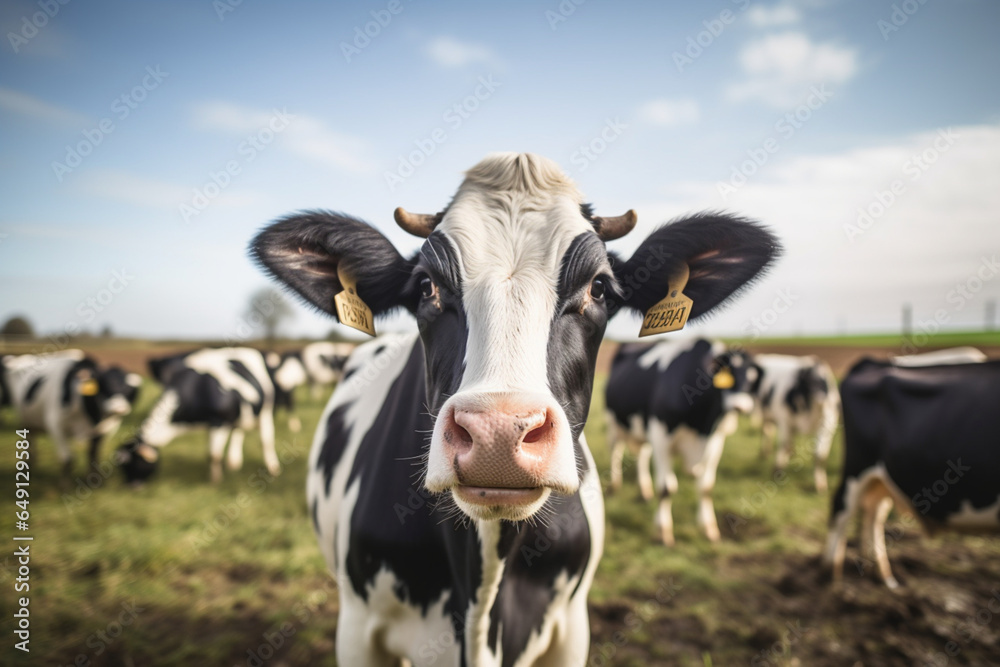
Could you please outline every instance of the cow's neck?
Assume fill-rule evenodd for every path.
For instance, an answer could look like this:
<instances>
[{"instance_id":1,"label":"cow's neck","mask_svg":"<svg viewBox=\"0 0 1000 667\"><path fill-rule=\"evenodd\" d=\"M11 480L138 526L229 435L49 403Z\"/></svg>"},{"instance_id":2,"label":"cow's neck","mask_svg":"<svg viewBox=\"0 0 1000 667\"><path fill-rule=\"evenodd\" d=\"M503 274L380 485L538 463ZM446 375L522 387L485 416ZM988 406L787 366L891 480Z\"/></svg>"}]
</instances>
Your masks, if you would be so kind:
<instances>
[{"instance_id":1,"label":"cow's neck","mask_svg":"<svg viewBox=\"0 0 1000 667\"><path fill-rule=\"evenodd\" d=\"M490 613L494 605L505 570L506 554L501 555L499 545L505 530L512 530L513 526L497 521L482 521L476 523L481 559L481 577L466 626L466 645L474 655L473 664L483 664L486 655L476 655L488 649L488 637L490 626Z\"/></svg>"}]
</instances>

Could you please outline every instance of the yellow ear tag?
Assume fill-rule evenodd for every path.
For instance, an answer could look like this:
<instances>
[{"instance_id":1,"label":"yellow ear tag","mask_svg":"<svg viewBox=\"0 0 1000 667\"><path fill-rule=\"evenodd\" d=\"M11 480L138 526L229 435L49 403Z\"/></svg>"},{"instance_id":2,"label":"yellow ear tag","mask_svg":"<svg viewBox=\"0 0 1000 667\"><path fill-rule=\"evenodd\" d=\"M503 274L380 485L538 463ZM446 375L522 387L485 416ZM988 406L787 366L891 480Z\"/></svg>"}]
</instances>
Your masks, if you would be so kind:
<instances>
[{"instance_id":1,"label":"yellow ear tag","mask_svg":"<svg viewBox=\"0 0 1000 667\"><path fill-rule=\"evenodd\" d=\"M729 370L724 368L715 374L713 378L713 386L718 389L729 389L733 387L735 383L735 380L732 374Z\"/></svg>"},{"instance_id":2,"label":"yellow ear tag","mask_svg":"<svg viewBox=\"0 0 1000 667\"><path fill-rule=\"evenodd\" d=\"M681 329L686 325L694 301L682 293L686 286L690 273L689 268L685 262L681 272L669 281L670 291L665 298L652 306L645 314L639 336L641 337L674 331Z\"/></svg>"},{"instance_id":3,"label":"yellow ear tag","mask_svg":"<svg viewBox=\"0 0 1000 667\"><path fill-rule=\"evenodd\" d=\"M376 336L372 311L364 301L358 296L354 279L348 276L338 263L338 277L343 288L341 292L335 295L334 300L338 318L341 323L372 336Z\"/></svg>"},{"instance_id":4,"label":"yellow ear tag","mask_svg":"<svg viewBox=\"0 0 1000 667\"><path fill-rule=\"evenodd\" d=\"M78 390L80 395L89 397L97 394L99 390L99 386L97 380L93 379L89 379L80 383Z\"/></svg>"}]
</instances>

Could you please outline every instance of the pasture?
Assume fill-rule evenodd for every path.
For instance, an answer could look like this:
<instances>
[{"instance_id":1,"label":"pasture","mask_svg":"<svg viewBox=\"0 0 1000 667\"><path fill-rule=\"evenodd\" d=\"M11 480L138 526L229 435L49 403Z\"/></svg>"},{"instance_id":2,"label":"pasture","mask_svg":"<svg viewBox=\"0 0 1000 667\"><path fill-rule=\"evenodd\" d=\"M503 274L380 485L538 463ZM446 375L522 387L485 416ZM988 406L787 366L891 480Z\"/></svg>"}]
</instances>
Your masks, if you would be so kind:
<instances>
[{"instance_id":1,"label":"pasture","mask_svg":"<svg viewBox=\"0 0 1000 667\"><path fill-rule=\"evenodd\" d=\"M208 483L207 440L203 430L180 437L165 449L158 477L141 489L126 488L109 464L114 447L142 420L160 391L147 379L139 403L118 434L102 448L103 470L83 472L83 449L78 447L75 479L61 482L51 441L43 434L31 433L31 654L13 650L11 614L4 612L2 664L103 665L332 665L337 591L315 543L305 503L305 467L312 434L325 401L313 401L302 387L297 396L302 433L290 434L283 416L277 417L278 451L284 472L273 479L264 470L257 433L247 434L245 466L214 487ZM759 435L744 419L738 433L726 443L714 496L723 541L712 545L696 530L694 483L682 474L674 511L677 546L669 550L659 544L653 524L653 506L640 502L632 455L626 456L624 489L606 500L606 548L591 595L592 665L979 665L1000 663L1000 597L1000 539L957 535L923 538L914 524L895 518L889 520L889 555L903 588L895 595L876 582L850 545L843 589L834 591L817 558L826 535L829 501L813 492L809 444L801 439L787 475L778 475L758 455ZM604 432L603 389L606 372L599 372L586 435L607 487L609 458ZM0 513L3 536L15 535L12 484L15 461L7 444L0 465L7 511ZM16 564L9 547L0 557L4 609L10 609ZM830 460L831 485L838 483L842 441L838 434ZM4 442L13 442L15 425L8 411L0 421Z\"/></svg>"}]
</instances>

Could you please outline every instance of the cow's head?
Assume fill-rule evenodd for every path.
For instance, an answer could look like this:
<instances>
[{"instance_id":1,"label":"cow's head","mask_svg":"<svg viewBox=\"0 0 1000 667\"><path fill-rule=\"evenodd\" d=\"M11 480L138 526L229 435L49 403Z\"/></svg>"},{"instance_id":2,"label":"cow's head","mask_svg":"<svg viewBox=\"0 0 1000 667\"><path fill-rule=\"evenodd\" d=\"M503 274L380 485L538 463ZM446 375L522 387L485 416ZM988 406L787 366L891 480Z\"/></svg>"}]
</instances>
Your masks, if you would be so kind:
<instances>
[{"instance_id":1,"label":"cow's head","mask_svg":"<svg viewBox=\"0 0 1000 667\"><path fill-rule=\"evenodd\" d=\"M704 214L676 221L653 232L626 262L609 253L604 244L629 232L636 222L634 212L607 218L594 216L571 180L553 162L530 154L493 154L471 169L450 204L436 215L416 215L397 208L394 219L403 229L426 240L414 257L404 259L384 236L368 224L341 214L311 211L282 219L260 233L251 244L251 254L265 269L319 309L335 317L334 296L342 290L338 270L355 279L358 294L377 315L402 307L416 317L424 348L429 409L435 417L424 482L429 492L450 492L461 510L472 518L520 520L535 514L551 493L570 494L577 490L585 466L579 438L589 409L597 351L609 318L623 307L643 312L667 296L670 279L680 274L686 262L691 274L684 293L693 299L692 317L704 315L758 275L779 251L775 237L754 222L722 214Z\"/></svg>"},{"instance_id":2,"label":"cow's head","mask_svg":"<svg viewBox=\"0 0 1000 667\"><path fill-rule=\"evenodd\" d=\"M722 390L723 404L725 410L735 410L748 414L752 411L755 405L754 391L762 373L761 369L754 361L750 354L742 350L726 350L714 358L713 386Z\"/></svg>"}]
</instances>

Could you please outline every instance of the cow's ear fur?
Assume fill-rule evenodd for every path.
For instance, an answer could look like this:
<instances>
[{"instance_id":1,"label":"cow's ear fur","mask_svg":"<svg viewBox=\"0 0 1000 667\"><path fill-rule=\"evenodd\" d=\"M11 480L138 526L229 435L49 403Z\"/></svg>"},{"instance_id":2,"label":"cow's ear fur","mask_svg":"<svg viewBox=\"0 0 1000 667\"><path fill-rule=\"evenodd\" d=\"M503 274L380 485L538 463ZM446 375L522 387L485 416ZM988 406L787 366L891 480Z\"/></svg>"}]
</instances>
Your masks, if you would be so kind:
<instances>
[{"instance_id":1,"label":"cow's ear fur","mask_svg":"<svg viewBox=\"0 0 1000 667\"><path fill-rule=\"evenodd\" d=\"M289 287L311 305L336 318L334 296L343 289L338 276L338 266L356 280L358 296L367 303L376 316L404 305L403 291L412 267L398 252L387 238L369 224L342 214L323 211L307 211L279 220L263 230L254 238L249 247L250 256L269 274Z\"/></svg>"},{"instance_id":2,"label":"cow's ear fur","mask_svg":"<svg viewBox=\"0 0 1000 667\"><path fill-rule=\"evenodd\" d=\"M691 318L700 317L739 293L764 273L769 266L781 253L781 247L776 237L767 229L755 221L722 213L706 212L675 220L657 229L646 238L627 262L613 261L613 269L622 291L622 305L642 313L664 298L674 286L669 285L670 278L681 272L681 264L686 262L690 270L689 281L682 292L693 300Z\"/></svg>"}]
</instances>

